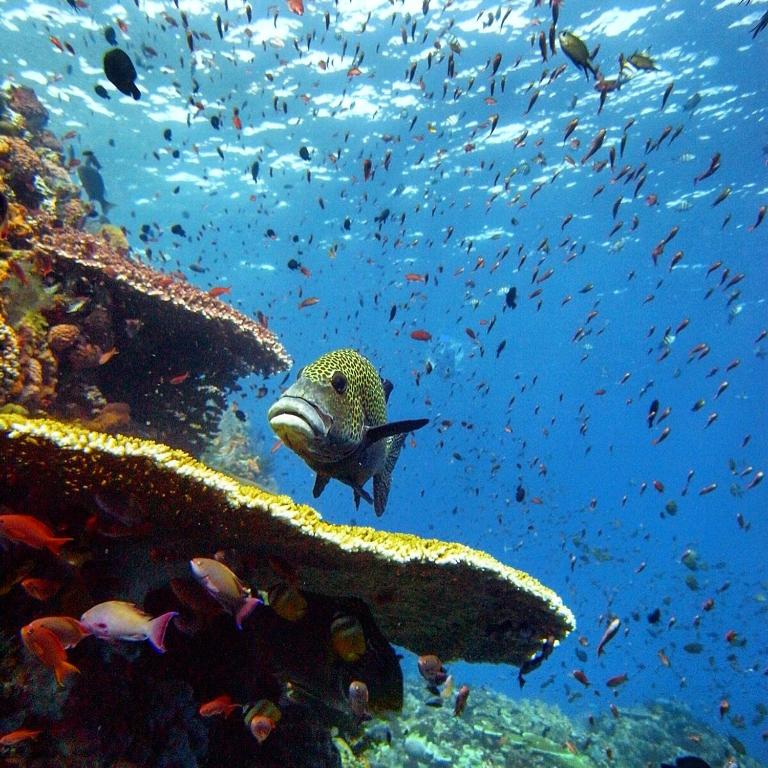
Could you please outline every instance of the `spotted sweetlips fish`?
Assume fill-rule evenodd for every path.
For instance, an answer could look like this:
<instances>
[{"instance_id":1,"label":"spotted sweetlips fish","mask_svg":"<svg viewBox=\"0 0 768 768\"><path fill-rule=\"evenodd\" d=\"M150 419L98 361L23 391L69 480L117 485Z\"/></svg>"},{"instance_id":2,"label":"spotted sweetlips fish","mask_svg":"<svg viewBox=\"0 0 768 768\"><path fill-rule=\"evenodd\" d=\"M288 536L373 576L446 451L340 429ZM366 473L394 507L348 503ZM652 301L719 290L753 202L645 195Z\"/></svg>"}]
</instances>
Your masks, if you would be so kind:
<instances>
[{"instance_id":1,"label":"spotted sweetlips fish","mask_svg":"<svg viewBox=\"0 0 768 768\"><path fill-rule=\"evenodd\" d=\"M356 508L361 498L372 504L377 515L383 515L391 484L391 476L407 433L420 428L428 423L428 419L421 419L387 422L386 405L393 385L382 379L370 361L351 348L330 351L300 370L298 378L270 408L268 414L271 427L282 441L297 454L317 473L312 496L319 497L332 477L352 487ZM373 499L362 486L373 476Z\"/></svg>"}]
</instances>

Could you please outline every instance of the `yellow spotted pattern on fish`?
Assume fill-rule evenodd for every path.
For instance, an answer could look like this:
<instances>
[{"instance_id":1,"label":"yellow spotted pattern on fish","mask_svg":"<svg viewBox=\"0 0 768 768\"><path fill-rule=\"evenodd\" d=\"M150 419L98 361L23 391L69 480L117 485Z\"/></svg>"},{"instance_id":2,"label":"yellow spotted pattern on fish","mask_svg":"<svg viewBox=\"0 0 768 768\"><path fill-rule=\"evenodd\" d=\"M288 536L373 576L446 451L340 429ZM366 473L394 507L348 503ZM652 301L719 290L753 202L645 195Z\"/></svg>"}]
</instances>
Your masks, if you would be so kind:
<instances>
[{"instance_id":1,"label":"yellow spotted pattern on fish","mask_svg":"<svg viewBox=\"0 0 768 768\"><path fill-rule=\"evenodd\" d=\"M362 499L372 504L377 515L384 513L391 483L391 476L407 434L428 424L427 418L387 422L387 401L393 385L382 380L373 364L353 349L341 349L328 352L302 369L297 379L270 408L267 415L272 428L287 447L299 455L317 473L312 495L317 499L332 478L352 486L356 507ZM363 487L373 477L373 496Z\"/></svg>"},{"instance_id":2,"label":"yellow spotted pattern on fish","mask_svg":"<svg viewBox=\"0 0 768 768\"><path fill-rule=\"evenodd\" d=\"M317 383L327 383L332 381L334 373L341 372L347 378L348 386L344 394L339 394L334 390L332 397L336 400L336 422L340 430L347 435L358 437L362 434L363 424L378 426L386 422L386 399L380 376L372 364L355 350L348 348L328 352L307 366L300 372L300 376Z\"/></svg>"}]
</instances>

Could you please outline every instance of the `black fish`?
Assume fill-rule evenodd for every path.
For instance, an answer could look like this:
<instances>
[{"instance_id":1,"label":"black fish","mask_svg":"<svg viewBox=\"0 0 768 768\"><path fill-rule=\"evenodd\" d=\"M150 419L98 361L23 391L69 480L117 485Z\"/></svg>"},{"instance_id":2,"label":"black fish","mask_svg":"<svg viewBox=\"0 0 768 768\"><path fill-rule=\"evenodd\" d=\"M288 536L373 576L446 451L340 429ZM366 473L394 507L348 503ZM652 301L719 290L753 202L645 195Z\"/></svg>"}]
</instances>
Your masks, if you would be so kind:
<instances>
[{"instance_id":1,"label":"black fish","mask_svg":"<svg viewBox=\"0 0 768 768\"><path fill-rule=\"evenodd\" d=\"M95 93L101 98L107 100L111 98L108 93L104 86L97 84L94 88Z\"/></svg>"},{"instance_id":2,"label":"black fish","mask_svg":"<svg viewBox=\"0 0 768 768\"><path fill-rule=\"evenodd\" d=\"M107 26L104 30L104 36L108 43L113 46L117 46L117 42L116 33L113 27Z\"/></svg>"},{"instance_id":3,"label":"black fish","mask_svg":"<svg viewBox=\"0 0 768 768\"><path fill-rule=\"evenodd\" d=\"M505 297L505 301L506 307L513 309L517 308L516 298L517 300L517 289L513 285L507 292Z\"/></svg>"},{"instance_id":4,"label":"black fish","mask_svg":"<svg viewBox=\"0 0 768 768\"><path fill-rule=\"evenodd\" d=\"M100 203L104 216L114 205L105 200L105 188L103 179L101 175L93 165L89 164L80 165L77 170L81 182L90 200L96 201Z\"/></svg>"},{"instance_id":5,"label":"black fish","mask_svg":"<svg viewBox=\"0 0 768 768\"><path fill-rule=\"evenodd\" d=\"M251 167L251 174L254 182L258 182L259 168L259 163L255 160Z\"/></svg>"},{"instance_id":6,"label":"black fish","mask_svg":"<svg viewBox=\"0 0 768 768\"><path fill-rule=\"evenodd\" d=\"M309 151L306 146L301 146L299 150L299 155L303 160L308 161L310 160L310 155Z\"/></svg>"},{"instance_id":7,"label":"black fish","mask_svg":"<svg viewBox=\"0 0 768 768\"><path fill-rule=\"evenodd\" d=\"M182 237L186 237L186 232L180 224L174 224L171 228L171 232L176 235Z\"/></svg>"},{"instance_id":8,"label":"black fish","mask_svg":"<svg viewBox=\"0 0 768 768\"><path fill-rule=\"evenodd\" d=\"M655 419L658 412L659 406L659 400L654 400L650 406L647 418L649 428L652 428Z\"/></svg>"},{"instance_id":9,"label":"black fish","mask_svg":"<svg viewBox=\"0 0 768 768\"><path fill-rule=\"evenodd\" d=\"M522 485L518 485L516 489L515 496L516 502L521 503L524 501L526 493Z\"/></svg>"},{"instance_id":10,"label":"black fish","mask_svg":"<svg viewBox=\"0 0 768 768\"><path fill-rule=\"evenodd\" d=\"M119 48L112 48L105 53L103 59L103 66L106 77L121 93L132 96L136 100L141 99L141 94L135 83L137 72L129 56Z\"/></svg>"},{"instance_id":11,"label":"black fish","mask_svg":"<svg viewBox=\"0 0 768 768\"><path fill-rule=\"evenodd\" d=\"M170 142L172 139L172 132L170 128L164 129L163 136L165 140Z\"/></svg>"},{"instance_id":12,"label":"black fish","mask_svg":"<svg viewBox=\"0 0 768 768\"><path fill-rule=\"evenodd\" d=\"M661 763L661 768L711 768L710 764L698 757L694 756L683 756L676 758L674 765L665 763Z\"/></svg>"},{"instance_id":13,"label":"black fish","mask_svg":"<svg viewBox=\"0 0 768 768\"><path fill-rule=\"evenodd\" d=\"M768 11L763 14L763 15L755 25L749 30L752 34L753 39L762 31L768 27Z\"/></svg>"}]
</instances>

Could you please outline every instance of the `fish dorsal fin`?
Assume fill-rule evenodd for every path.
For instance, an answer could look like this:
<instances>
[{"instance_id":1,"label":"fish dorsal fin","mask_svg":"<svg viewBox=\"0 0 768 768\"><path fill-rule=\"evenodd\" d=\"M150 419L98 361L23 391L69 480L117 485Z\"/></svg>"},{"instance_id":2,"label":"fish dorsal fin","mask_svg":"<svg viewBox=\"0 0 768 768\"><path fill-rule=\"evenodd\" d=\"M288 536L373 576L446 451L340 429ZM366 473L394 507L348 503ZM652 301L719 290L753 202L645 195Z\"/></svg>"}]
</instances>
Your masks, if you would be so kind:
<instances>
[{"instance_id":1,"label":"fish dorsal fin","mask_svg":"<svg viewBox=\"0 0 768 768\"><path fill-rule=\"evenodd\" d=\"M377 516L381 516L385 509L391 485L391 475L396 463L405 440L405 433L399 433L389 438L387 448L384 466L381 472L373 476L374 506L374 510Z\"/></svg>"},{"instance_id":2,"label":"fish dorsal fin","mask_svg":"<svg viewBox=\"0 0 768 768\"><path fill-rule=\"evenodd\" d=\"M382 386L384 392L385 402L388 403L389 398L394 387L394 386L390 380L381 378Z\"/></svg>"},{"instance_id":3,"label":"fish dorsal fin","mask_svg":"<svg viewBox=\"0 0 768 768\"><path fill-rule=\"evenodd\" d=\"M365 438L365 446L367 447L378 441L397 435L403 435L407 433L421 428L428 423L429 419L411 419L391 422L378 426L369 428L366 433Z\"/></svg>"},{"instance_id":4,"label":"fish dorsal fin","mask_svg":"<svg viewBox=\"0 0 768 768\"><path fill-rule=\"evenodd\" d=\"M314 486L313 487L313 498L318 498L322 493L330 480L330 476L325 475L317 474Z\"/></svg>"}]
</instances>

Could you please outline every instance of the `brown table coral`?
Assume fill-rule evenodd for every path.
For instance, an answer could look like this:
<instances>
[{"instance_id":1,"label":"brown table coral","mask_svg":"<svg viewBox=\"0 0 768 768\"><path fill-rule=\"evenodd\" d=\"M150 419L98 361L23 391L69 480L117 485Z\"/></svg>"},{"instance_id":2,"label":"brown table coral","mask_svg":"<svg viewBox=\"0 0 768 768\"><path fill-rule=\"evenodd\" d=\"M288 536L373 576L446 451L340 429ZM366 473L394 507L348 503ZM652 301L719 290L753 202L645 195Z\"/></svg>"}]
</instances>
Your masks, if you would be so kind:
<instances>
[{"instance_id":1,"label":"brown table coral","mask_svg":"<svg viewBox=\"0 0 768 768\"><path fill-rule=\"evenodd\" d=\"M95 497L115 493L145 514L148 544L161 548L186 568L186 559L221 549L234 548L250 565L247 579L266 588L276 578L269 559L288 562L298 575L301 589L332 597L360 599L369 606L378 626L390 641L421 653L435 653L444 658L522 664L540 649L543 638L564 638L575 626L574 617L556 594L525 573L506 566L483 553L461 545L371 529L328 524L312 509L253 486L246 486L199 463L182 452L149 441L90 432L52 421L4 415L0 417L0 486L11 489L5 501L13 507L14 499L34 496L36 509L54 524L72 525L68 510L96 509ZM148 566L141 571L147 590L168 579L169 567L153 569Z\"/></svg>"},{"instance_id":2,"label":"brown table coral","mask_svg":"<svg viewBox=\"0 0 768 768\"><path fill-rule=\"evenodd\" d=\"M26 138L0 135L0 190L9 202L8 238L0 240L0 322L6 330L2 335L3 380L0 384L0 406L7 402L96 425L103 423L149 437L166 436L177 446L199 454L214 434L228 395L249 372L269 375L289 368L292 361L272 331L188 282L181 273L165 274L139 261L131 253L122 230L106 224L98 234L82 229L88 209L79 198L80 188L72 182L59 153L40 143L37 134ZM99 421L103 408L113 407L109 418Z\"/></svg>"}]
</instances>

